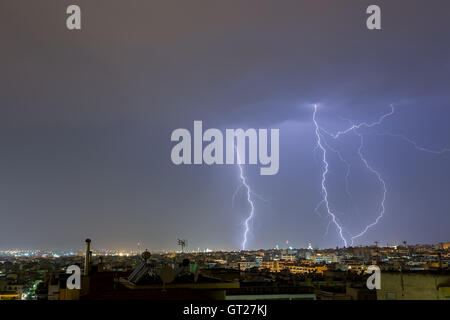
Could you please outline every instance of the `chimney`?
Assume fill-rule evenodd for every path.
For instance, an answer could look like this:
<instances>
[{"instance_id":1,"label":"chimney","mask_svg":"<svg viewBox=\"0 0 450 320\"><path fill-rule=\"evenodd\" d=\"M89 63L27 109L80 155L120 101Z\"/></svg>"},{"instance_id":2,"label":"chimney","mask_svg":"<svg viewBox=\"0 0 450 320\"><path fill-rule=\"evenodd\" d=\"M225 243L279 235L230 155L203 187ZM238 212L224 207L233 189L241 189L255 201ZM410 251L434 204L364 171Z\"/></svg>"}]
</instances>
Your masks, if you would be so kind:
<instances>
[{"instance_id":1,"label":"chimney","mask_svg":"<svg viewBox=\"0 0 450 320\"><path fill-rule=\"evenodd\" d=\"M89 275L91 259L91 255L90 246L91 241L90 239L86 239L85 241L86 243L85 260L84 270L84 274L85 276Z\"/></svg>"}]
</instances>

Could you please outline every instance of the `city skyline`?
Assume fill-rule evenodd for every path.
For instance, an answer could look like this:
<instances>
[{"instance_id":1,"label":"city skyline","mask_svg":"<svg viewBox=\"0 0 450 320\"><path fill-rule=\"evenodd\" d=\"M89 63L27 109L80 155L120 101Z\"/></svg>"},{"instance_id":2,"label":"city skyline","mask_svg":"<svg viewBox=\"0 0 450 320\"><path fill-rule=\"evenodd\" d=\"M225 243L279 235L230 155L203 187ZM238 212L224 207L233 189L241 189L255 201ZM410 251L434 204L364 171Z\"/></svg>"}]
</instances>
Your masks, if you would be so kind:
<instances>
[{"instance_id":1,"label":"city skyline","mask_svg":"<svg viewBox=\"0 0 450 320\"><path fill-rule=\"evenodd\" d=\"M273 247L249 249L229 248L209 248L204 246L193 248L186 248L182 251L179 246L174 245L173 247L169 248L150 249L142 244L134 248L116 247L94 247L92 251L96 254L105 254L118 255L119 253L128 254L139 254L146 250L157 253L183 253L232 252L251 252L277 250L328 250L362 248L388 248L405 247L436 246L449 244L449 241L434 243L410 243L405 240L389 243L380 241L376 241L372 244L351 246L345 247L318 247L309 242L306 246L281 246L277 244ZM63 253L68 256L72 255L76 255L84 250L83 246L81 244L79 247L65 248L0 248L0 254L12 254L16 253L23 257L23 253L29 252L49 254L52 253Z\"/></svg>"}]
</instances>

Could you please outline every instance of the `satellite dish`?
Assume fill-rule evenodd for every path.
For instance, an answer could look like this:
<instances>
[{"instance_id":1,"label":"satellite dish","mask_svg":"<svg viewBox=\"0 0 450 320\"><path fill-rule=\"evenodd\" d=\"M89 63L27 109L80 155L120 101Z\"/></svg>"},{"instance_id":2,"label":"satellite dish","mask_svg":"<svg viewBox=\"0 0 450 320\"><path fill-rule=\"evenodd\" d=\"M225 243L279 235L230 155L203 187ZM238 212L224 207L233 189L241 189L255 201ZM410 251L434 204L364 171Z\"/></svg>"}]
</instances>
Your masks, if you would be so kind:
<instances>
[{"instance_id":1,"label":"satellite dish","mask_svg":"<svg viewBox=\"0 0 450 320\"><path fill-rule=\"evenodd\" d=\"M164 266L160 271L159 273L159 277L160 277L163 283L163 285L170 283L175 279L175 272L172 268L168 266Z\"/></svg>"},{"instance_id":2,"label":"satellite dish","mask_svg":"<svg viewBox=\"0 0 450 320\"><path fill-rule=\"evenodd\" d=\"M149 259L150 259L151 255L151 253L146 249L142 254L142 256L141 254L143 260L146 261Z\"/></svg>"}]
</instances>

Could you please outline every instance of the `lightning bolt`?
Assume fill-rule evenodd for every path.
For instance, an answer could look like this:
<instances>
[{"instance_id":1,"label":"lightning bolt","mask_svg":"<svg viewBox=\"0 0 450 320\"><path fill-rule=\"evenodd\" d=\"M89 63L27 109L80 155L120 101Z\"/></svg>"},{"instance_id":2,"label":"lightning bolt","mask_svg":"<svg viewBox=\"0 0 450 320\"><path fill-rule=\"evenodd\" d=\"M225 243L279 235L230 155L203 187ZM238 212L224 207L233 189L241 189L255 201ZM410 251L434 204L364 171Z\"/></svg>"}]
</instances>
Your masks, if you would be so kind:
<instances>
[{"instance_id":1,"label":"lightning bolt","mask_svg":"<svg viewBox=\"0 0 450 320\"><path fill-rule=\"evenodd\" d=\"M325 146L337 155L339 159L346 167L346 173L344 178L345 180L345 190L349 199L355 210L356 211L358 211L356 206L353 200L353 197L350 191L350 184L349 179L351 170L351 166L349 162L343 157L339 151L333 148L327 143L324 141Z\"/></svg>"},{"instance_id":2,"label":"lightning bolt","mask_svg":"<svg viewBox=\"0 0 450 320\"><path fill-rule=\"evenodd\" d=\"M368 124L370 123L363 122L359 124L352 124L350 127L343 131L339 131L335 134L334 135L327 132L330 135L335 139L337 139L342 135L346 134L353 131L353 132L357 129L359 129L363 127L370 128L380 125L384 120L385 118L390 116L394 114L395 110L394 111L394 107L391 103L391 111L381 116L378 121Z\"/></svg>"},{"instance_id":3,"label":"lightning bolt","mask_svg":"<svg viewBox=\"0 0 450 320\"><path fill-rule=\"evenodd\" d=\"M232 201L232 208L234 208L234 204L237 196L244 185L241 183L236 189L234 193L233 192ZM270 202L266 199L261 195L252 191L251 190L251 194L256 198L264 202Z\"/></svg>"},{"instance_id":4,"label":"lightning bolt","mask_svg":"<svg viewBox=\"0 0 450 320\"><path fill-rule=\"evenodd\" d=\"M385 212L385 203L387 191L386 183L380 173L371 166L369 164L362 152L362 149L364 145L364 140L362 135L356 130L353 130L355 134L360 137L360 145L358 149L358 154L361 160L364 164L367 169L376 176L378 180L382 187L383 192L382 199L380 203L380 208L381 206L380 212L374 222L366 226L363 231L356 235L351 238L351 243L353 246L354 240L362 236L371 228L376 225L383 216Z\"/></svg>"},{"instance_id":5,"label":"lightning bolt","mask_svg":"<svg viewBox=\"0 0 450 320\"><path fill-rule=\"evenodd\" d=\"M407 142L413 146L416 150L429 153L436 154L440 155L450 151L450 148L445 147L439 150L432 149L421 146L416 142L404 135L400 134L394 134L386 132L381 133L377 132L376 134L379 136L387 136L399 138Z\"/></svg>"},{"instance_id":6,"label":"lightning bolt","mask_svg":"<svg viewBox=\"0 0 450 320\"><path fill-rule=\"evenodd\" d=\"M352 195L350 191L350 184L349 179L351 170L351 166L349 162L343 157L339 151L333 148L327 143L326 143L324 139L322 142L326 148L337 154L338 159L346 166L346 173L344 178L345 180L345 190L349 199L350 202L355 212L359 212L359 210L355 203ZM314 212L316 212L320 218L324 218L319 214L319 209L323 206L324 202L323 198L317 205L314 210ZM325 233L324 237L328 234L328 230L331 223L331 219L327 225L327 229ZM317 144L314 149L314 153L316 153L319 148Z\"/></svg>"},{"instance_id":7,"label":"lightning bolt","mask_svg":"<svg viewBox=\"0 0 450 320\"><path fill-rule=\"evenodd\" d=\"M249 222L253 219L254 215L255 208L254 203L252 197L252 192L250 187L244 174L243 166L242 166L239 152L237 148L235 148L237 153L237 163L239 170L239 177L241 181L241 184L237 190L236 192L235 190L234 196L236 195L239 190L242 186L245 187L247 196L247 201L251 209L249 214L247 218L245 219L244 224L244 230L242 246L242 250L245 250L247 242L247 235L249 231Z\"/></svg>"},{"instance_id":8,"label":"lightning bolt","mask_svg":"<svg viewBox=\"0 0 450 320\"><path fill-rule=\"evenodd\" d=\"M337 222L336 216L330 208L328 200L328 192L326 186L326 180L329 165L327 161L327 154L326 150L328 149L336 153L341 161L346 164L347 168L346 177L346 190L349 197L351 198L348 185L348 179L350 172L350 164L342 157L338 151L329 146L321 136L321 131L336 140L343 135L351 132L359 137L360 143L357 152L361 161L369 172L375 175L382 188L382 197L379 205L380 209L379 213L374 222L371 223L364 227L361 232L351 237L351 246L356 239L362 236L370 229L376 225L382 218L386 210L385 203L387 192L387 185L382 175L369 164L362 151L364 147L364 140L363 136L358 130L362 128L372 128L381 125L386 118L394 115L395 111L393 104L389 113L384 114L376 121L371 123L363 122L358 124L354 124L349 120L351 126L346 129L333 134L319 126L316 119L317 105L314 105L313 121L315 126L315 131L317 142L314 152L321 148L323 155L323 160L324 168L322 174L322 182L321 180L323 198L314 211L316 211L324 204L329 215L336 226L339 234L346 247L348 242L343 235L343 228L341 224ZM375 132L379 136L387 136L399 138L411 145L419 151L435 154L442 154L450 151L450 148L445 147L439 150L423 147L413 140L406 136L401 134L395 134L387 132ZM327 231L329 227L328 224Z\"/></svg>"},{"instance_id":9,"label":"lightning bolt","mask_svg":"<svg viewBox=\"0 0 450 320\"><path fill-rule=\"evenodd\" d=\"M321 183L321 189L323 198L321 203L323 203L326 209L328 214L331 218L331 222L332 221L336 227L339 235L343 242L346 247L347 245L347 241L343 235L343 228L337 220L336 216L331 209L329 204L328 197L328 191L326 185L326 178L329 171L329 165L327 161L327 149L323 146L320 132L320 128L316 120L317 106L318 105L314 105L313 121L315 126L315 132L317 140L317 146L322 152L323 158L322 156L323 168Z\"/></svg>"}]
</instances>

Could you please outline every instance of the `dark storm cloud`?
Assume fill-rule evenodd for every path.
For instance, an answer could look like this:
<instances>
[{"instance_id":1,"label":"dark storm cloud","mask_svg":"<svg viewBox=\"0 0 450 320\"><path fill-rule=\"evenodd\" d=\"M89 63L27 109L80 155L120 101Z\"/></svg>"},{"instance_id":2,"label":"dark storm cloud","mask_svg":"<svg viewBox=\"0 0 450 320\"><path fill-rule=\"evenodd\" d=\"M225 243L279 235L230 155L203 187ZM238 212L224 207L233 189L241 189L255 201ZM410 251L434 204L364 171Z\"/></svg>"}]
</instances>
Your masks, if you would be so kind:
<instances>
[{"instance_id":1,"label":"dark storm cloud","mask_svg":"<svg viewBox=\"0 0 450 320\"><path fill-rule=\"evenodd\" d=\"M309 240L322 246L333 246L339 243L333 229L323 238L327 222L312 212L319 199L320 167L316 165L311 151L314 147L310 103L321 103L320 122L331 130L346 127L340 116L358 121L374 121L394 103L398 106L396 115L385 122L383 129L410 136L424 144L439 147L450 144L450 131L446 124L448 117L450 72L448 1L381 1L383 30L372 32L365 28L365 8L372 2L364 1L189 1L78 1L82 9L82 32L68 32L65 27L65 9L71 1L3 1L0 5L1 112L0 211L5 222L1 224L0 243L4 246L76 246L87 234L103 246L132 246L139 240L153 248L173 247L173 240L182 235L198 246L236 248L240 243L242 218L245 214L245 202L237 210L230 207L231 196L238 183L234 167L174 167L170 161L170 132L177 127L191 128L193 120L203 120L206 127L281 127L280 174L269 178L258 177L254 168L248 168L249 177L256 190L270 200L270 204L259 203L251 240L254 247L272 246L289 238L293 244L303 245ZM448 172L447 157L419 155L392 139L367 139L367 153L389 181L388 211L384 222L363 241L383 240L445 241L449 206L438 196L450 188L441 172ZM355 223L351 214L342 217L353 233L374 216L372 201L380 190L376 189L355 194L370 203ZM431 205L437 206L432 219L424 221L424 213ZM355 183L360 183L364 173L355 168ZM355 151L348 140L349 157Z\"/></svg>"}]
</instances>

